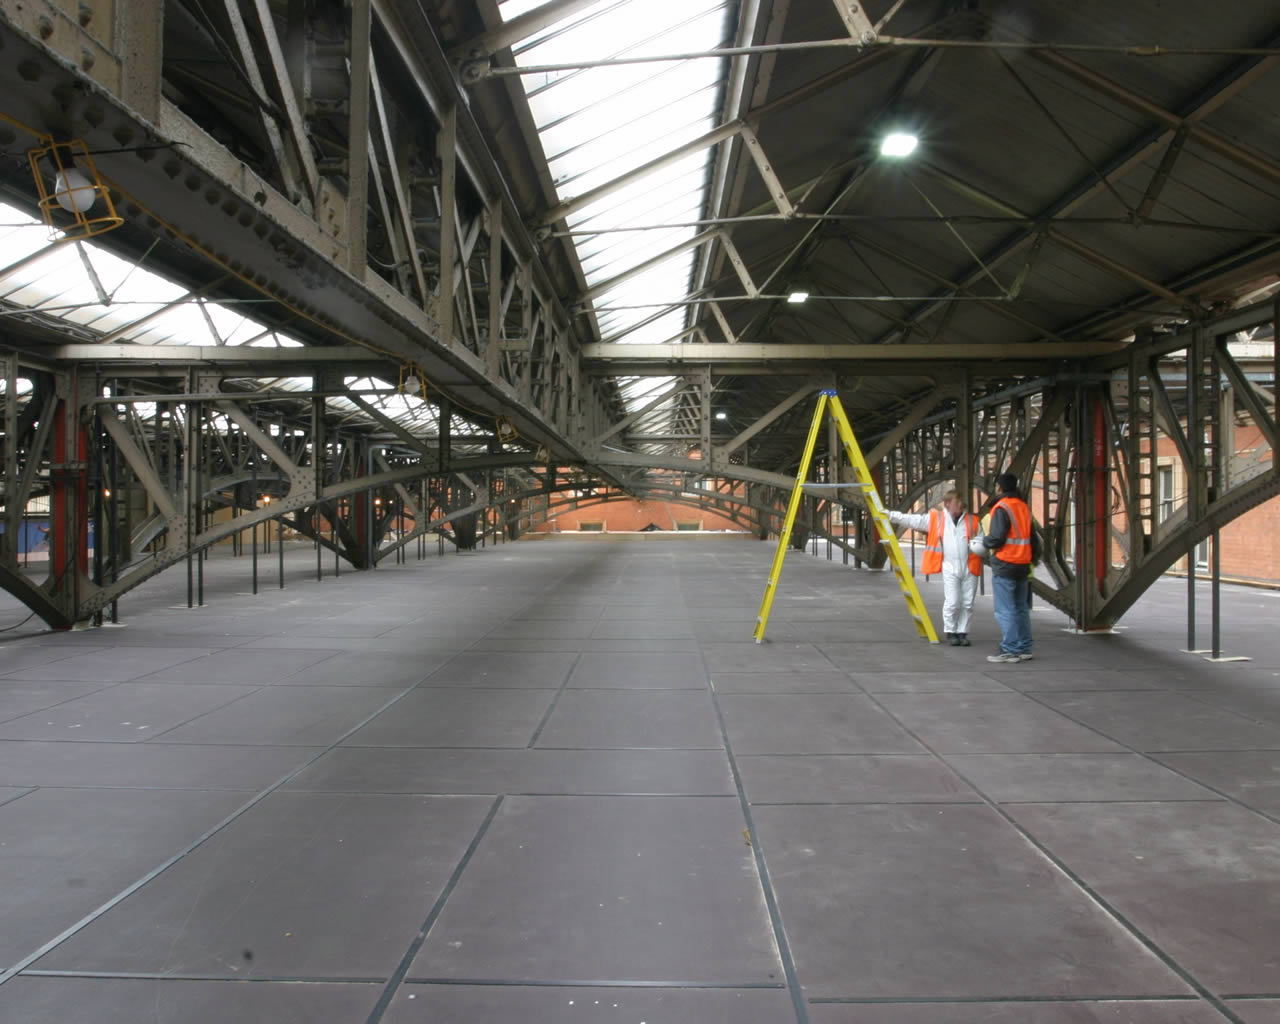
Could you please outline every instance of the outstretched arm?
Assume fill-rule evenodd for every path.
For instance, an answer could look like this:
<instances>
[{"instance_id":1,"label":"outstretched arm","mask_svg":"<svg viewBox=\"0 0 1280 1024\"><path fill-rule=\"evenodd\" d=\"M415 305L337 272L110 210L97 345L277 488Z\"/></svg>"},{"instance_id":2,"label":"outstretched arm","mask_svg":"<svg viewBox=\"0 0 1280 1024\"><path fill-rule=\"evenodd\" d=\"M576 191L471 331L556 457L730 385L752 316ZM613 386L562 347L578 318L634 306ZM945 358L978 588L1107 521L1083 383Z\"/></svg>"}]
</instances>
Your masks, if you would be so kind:
<instances>
[{"instance_id":1,"label":"outstretched arm","mask_svg":"<svg viewBox=\"0 0 1280 1024\"><path fill-rule=\"evenodd\" d=\"M929 527L929 518L927 514L913 514L896 511L888 511L888 517L892 523L921 532L927 532Z\"/></svg>"}]
</instances>

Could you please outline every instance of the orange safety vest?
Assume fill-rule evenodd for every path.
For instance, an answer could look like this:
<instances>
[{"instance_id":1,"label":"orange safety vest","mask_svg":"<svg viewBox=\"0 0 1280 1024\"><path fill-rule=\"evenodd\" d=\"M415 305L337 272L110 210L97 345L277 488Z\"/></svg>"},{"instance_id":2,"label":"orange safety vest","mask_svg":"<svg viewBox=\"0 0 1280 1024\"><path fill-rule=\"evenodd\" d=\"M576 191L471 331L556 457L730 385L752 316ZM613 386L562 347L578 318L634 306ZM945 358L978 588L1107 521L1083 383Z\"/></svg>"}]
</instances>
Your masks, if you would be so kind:
<instances>
[{"instance_id":1,"label":"orange safety vest","mask_svg":"<svg viewBox=\"0 0 1280 1024\"><path fill-rule=\"evenodd\" d=\"M938 509L931 509L929 515L929 526L921 569L922 573L927 576L941 572L943 561L943 531L946 513ZM972 513L966 513L967 538L971 538L979 533L981 529L977 516ZM970 554L968 558L969 571L976 576L981 576L984 562L979 556Z\"/></svg>"},{"instance_id":2,"label":"orange safety vest","mask_svg":"<svg viewBox=\"0 0 1280 1024\"><path fill-rule=\"evenodd\" d=\"M1032 560L1032 524L1029 506L1022 500L1018 498L1003 497L995 505L992 511L1004 507L1010 521L1009 529L1004 545L994 552L996 558L1007 563L1029 565Z\"/></svg>"}]
</instances>

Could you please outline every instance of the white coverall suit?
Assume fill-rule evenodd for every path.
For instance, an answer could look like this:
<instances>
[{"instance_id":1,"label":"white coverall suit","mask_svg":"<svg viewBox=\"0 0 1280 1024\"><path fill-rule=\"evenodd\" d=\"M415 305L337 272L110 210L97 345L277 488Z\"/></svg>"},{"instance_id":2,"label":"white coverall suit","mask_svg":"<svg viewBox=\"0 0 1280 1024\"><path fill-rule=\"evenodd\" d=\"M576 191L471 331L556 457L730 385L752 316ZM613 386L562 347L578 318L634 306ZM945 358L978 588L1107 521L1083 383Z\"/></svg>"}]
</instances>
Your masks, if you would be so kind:
<instances>
[{"instance_id":1,"label":"white coverall suit","mask_svg":"<svg viewBox=\"0 0 1280 1024\"><path fill-rule=\"evenodd\" d=\"M944 634L966 634L980 579L969 570L969 550L968 513L962 513L958 521L953 521L951 515L944 510L937 510L942 517L943 562L941 573L944 591L943 616ZM929 515L904 513L889 511L890 522L927 534L929 527Z\"/></svg>"}]
</instances>

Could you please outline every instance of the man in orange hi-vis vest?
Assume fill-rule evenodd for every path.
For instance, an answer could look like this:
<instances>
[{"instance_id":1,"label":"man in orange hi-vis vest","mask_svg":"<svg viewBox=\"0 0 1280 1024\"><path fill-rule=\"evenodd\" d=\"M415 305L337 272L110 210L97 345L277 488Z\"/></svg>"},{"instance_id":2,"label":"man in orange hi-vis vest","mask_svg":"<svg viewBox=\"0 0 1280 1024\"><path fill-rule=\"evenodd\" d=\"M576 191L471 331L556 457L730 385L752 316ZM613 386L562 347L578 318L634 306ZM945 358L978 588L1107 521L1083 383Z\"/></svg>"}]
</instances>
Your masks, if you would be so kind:
<instances>
[{"instance_id":1,"label":"man in orange hi-vis vest","mask_svg":"<svg viewBox=\"0 0 1280 1024\"><path fill-rule=\"evenodd\" d=\"M983 560L969 551L969 540L981 533L979 521L973 513L966 513L964 498L953 488L943 495L943 509L933 509L922 515L890 511L888 515L891 522L927 534L926 547L921 569L924 575L942 574L944 595L943 622L948 642L954 646L971 646L967 634L969 621L982 572Z\"/></svg>"},{"instance_id":2,"label":"man in orange hi-vis vest","mask_svg":"<svg viewBox=\"0 0 1280 1024\"><path fill-rule=\"evenodd\" d=\"M995 617L1002 630L1000 650L986 659L994 663L1015 663L1032 659L1032 633L1029 601L1031 568L1039 553L1038 539L1034 534L1029 506L1019 493L1017 476L1011 473L1003 473L996 480L997 499L992 509L989 530L982 543L992 554L992 585Z\"/></svg>"}]
</instances>

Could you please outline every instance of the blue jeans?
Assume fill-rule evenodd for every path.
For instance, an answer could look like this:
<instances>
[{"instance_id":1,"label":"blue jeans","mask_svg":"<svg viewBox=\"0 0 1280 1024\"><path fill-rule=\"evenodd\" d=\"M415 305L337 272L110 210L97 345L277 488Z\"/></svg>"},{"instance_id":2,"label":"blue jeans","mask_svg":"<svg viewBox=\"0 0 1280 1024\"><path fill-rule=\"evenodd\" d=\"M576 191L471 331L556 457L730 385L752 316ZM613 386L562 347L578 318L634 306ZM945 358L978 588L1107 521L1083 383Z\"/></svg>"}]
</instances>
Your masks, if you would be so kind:
<instances>
[{"instance_id":1,"label":"blue jeans","mask_svg":"<svg viewBox=\"0 0 1280 1024\"><path fill-rule=\"evenodd\" d=\"M1032 648L1032 635L1028 597L1030 586L1028 579L1016 579L993 575L992 580L995 617L1002 631L1001 652L1018 654L1030 653Z\"/></svg>"}]
</instances>

